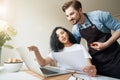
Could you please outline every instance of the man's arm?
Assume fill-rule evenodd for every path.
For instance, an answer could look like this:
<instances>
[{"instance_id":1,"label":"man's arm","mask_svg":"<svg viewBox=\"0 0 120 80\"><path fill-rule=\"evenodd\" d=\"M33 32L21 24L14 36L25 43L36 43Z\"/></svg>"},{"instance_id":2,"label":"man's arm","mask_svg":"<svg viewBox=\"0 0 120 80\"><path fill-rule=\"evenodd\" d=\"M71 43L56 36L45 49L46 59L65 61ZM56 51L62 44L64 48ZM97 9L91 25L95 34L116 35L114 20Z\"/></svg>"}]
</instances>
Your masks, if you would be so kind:
<instances>
[{"instance_id":1,"label":"man's arm","mask_svg":"<svg viewBox=\"0 0 120 80\"><path fill-rule=\"evenodd\" d=\"M118 41L116 40L120 38L120 31L116 31L118 32L114 32L110 38L105 42L104 43L102 42L94 42L92 43L97 45L96 46L92 45L91 44L92 49L93 47L94 49L99 51L104 49L108 47L113 43L116 41Z\"/></svg>"},{"instance_id":2,"label":"man's arm","mask_svg":"<svg viewBox=\"0 0 120 80\"><path fill-rule=\"evenodd\" d=\"M118 32L114 32L110 38L111 39L108 39L105 43L104 42L105 46L108 46L106 47L110 46L113 42L118 41L116 40L120 38L120 31L116 31Z\"/></svg>"},{"instance_id":3,"label":"man's arm","mask_svg":"<svg viewBox=\"0 0 120 80\"><path fill-rule=\"evenodd\" d=\"M116 40L120 38L120 22L115 18L108 12L104 12L102 11L101 10L100 15L99 17L101 22L103 22L104 26L105 28L106 26L109 30L113 30L114 32L110 38L105 42L93 42L91 46L93 48L95 48L94 49L99 51L104 49L108 47L113 43L116 41L118 41ZM94 46L94 45L95 45L96 46Z\"/></svg>"}]
</instances>

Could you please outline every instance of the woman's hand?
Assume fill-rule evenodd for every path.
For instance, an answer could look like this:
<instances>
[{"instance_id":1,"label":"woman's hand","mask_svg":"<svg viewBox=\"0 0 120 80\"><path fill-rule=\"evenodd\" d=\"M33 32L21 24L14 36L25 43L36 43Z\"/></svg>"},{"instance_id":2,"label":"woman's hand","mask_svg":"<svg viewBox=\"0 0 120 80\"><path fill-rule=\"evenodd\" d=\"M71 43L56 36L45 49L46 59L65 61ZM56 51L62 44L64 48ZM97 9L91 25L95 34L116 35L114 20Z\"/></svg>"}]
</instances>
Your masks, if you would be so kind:
<instances>
[{"instance_id":1,"label":"woman's hand","mask_svg":"<svg viewBox=\"0 0 120 80\"><path fill-rule=\"evenodd\" d=\"M93 65L88 65L90 66L85 66L83 70L83 72L85 72L88 76L95 77L97 73L96 67Z\"/></svg>"},{"instance_id":2,"label":"woman's hand","mask_svg":"<svg viewBox=\"0 0 120 80\"><path fill-rule=\"evenodd\" d=\"M33 46L28 47L29 51L34 51L36 58L38 62L41 67L46 65L51 62L48 60L50 59L44 59L41 55L38 48L37 47L33 45Z\"/></svg>"},{"instance_id":3,"label":"woman's hand","mask_svg":"<svg viewBox=\"0 0 120 80\"><path fill-rule=\"evenodd\" d=\"M27 48L30 50L28 51L32 51L39 52L38 48L35 46L31 46Z\"/></svg>"}]
</instances>

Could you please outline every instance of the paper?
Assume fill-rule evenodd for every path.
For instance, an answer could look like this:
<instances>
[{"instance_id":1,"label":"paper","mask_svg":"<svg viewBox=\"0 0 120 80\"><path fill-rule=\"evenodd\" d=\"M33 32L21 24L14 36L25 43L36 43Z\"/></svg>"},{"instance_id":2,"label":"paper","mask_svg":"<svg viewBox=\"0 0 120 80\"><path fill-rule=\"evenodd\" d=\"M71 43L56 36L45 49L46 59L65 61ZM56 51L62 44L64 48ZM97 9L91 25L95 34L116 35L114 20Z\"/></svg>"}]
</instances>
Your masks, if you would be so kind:
<instances>
[{"instance_id":1,"label":"paper","mask_svg":"<svg viewBox=\"0 0 120 80\"><path fill-rule=\"evenodd\" d=\"M84 68L87 64L86 65L86 60L82 50L80 49L81 50L71 51L67 52L55 53L53 55L55 59L60 65L60 67L62 67L64 66L64 68L76 71L82 72L83 66ZM63 66L61 66L61 65L62 65Z\"/></svg>"}]
</instances>

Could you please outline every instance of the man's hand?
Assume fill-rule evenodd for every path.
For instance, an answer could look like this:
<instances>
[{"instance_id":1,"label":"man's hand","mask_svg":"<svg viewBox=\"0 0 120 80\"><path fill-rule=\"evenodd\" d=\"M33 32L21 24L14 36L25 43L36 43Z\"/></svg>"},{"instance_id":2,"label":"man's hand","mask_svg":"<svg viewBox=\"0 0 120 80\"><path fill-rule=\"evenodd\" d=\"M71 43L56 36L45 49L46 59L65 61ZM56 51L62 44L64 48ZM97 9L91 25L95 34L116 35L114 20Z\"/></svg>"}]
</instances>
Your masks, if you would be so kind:
<instances>
[{"instance_id":1,"label":"man's hand","mask_svg":"<svg viewBox=\"0 0 120 80\"><path fill-rule=\"evenodd\" d=\"M92 42L94 43L90 44L90 47L96 50L100 51L106 49L108 47L105 43L99 42Z\"/></svg>"}]
</instances>

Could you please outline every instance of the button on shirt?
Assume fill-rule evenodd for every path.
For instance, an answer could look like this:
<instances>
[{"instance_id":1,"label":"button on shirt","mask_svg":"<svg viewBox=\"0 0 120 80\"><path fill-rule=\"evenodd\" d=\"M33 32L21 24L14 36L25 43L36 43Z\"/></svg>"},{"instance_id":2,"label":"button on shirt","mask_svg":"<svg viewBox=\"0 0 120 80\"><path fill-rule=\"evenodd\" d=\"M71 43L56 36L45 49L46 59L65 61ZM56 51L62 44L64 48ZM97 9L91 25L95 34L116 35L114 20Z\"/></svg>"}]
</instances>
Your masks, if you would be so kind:
<instances>
[{"instance_id":1,"label":"button on shirt","mask_svg":"<svg viewBox=\"0 0 120 80\"><path fill-rule=\"evenodd\" d=\"M109 33L112 31L110 30L116 31L120 31L120 22L118 20L111 16L112 15L108 12L97 10L98 11L94 11L92 12L86 13L91 22L96 25L97 29L104 33ZM79 28L82 29L86 28L90 26L91 26L91 25L88 19L86 18L84 25L87 27L84 27L80 24L78 23L73 26L72 31L72 32L76 39L79 44L80 42L80 40L82 36L81 36L79 32Z\"/></svg>"}]
</instances>

